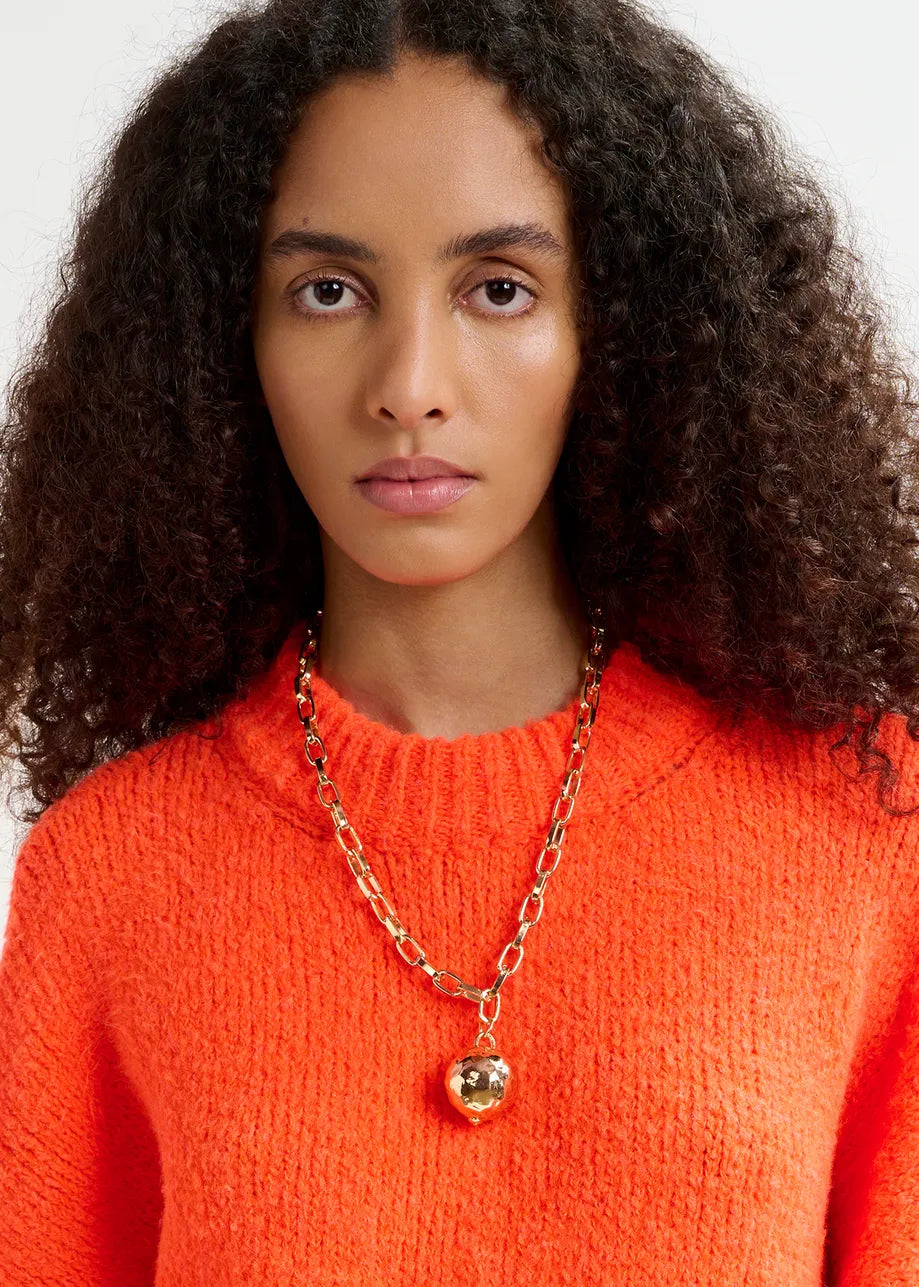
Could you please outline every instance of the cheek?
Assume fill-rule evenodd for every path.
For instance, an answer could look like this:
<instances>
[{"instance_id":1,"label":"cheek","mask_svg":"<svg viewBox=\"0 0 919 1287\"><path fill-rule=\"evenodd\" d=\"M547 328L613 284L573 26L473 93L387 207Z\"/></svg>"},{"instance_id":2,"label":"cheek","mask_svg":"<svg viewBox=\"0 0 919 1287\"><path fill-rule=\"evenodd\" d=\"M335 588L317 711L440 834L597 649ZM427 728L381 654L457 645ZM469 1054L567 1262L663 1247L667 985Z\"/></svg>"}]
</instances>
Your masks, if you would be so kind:
<instances>
[{"instance_id":1,"label":"cheek","mask_svg":"<svg viewBox=\"0 0 919 1287\"><path fill-rule=\"evenodd\" d=\"M496 363L492 353L488 381L500 404L517 408L526 407L544 423L563 416L571 396L580 366L579 338L566 319L553 312L543 325L530 328L523 322L520 337L511 336L512 342Z\"/></svg>"},{"instance_id":2,"label":"cheek","mask_svg":"<svg viewBox=\"0 0 919 1287\"><path fill-rule=\"evenodd\" d=\"M327 363L323 368L304 361L300 352L288 354L276 346L258 367L264 398L278 438L292 471L296 473L295 465L311 469L329 465L340 437L328 433L329 423L343 423L347 398L344 383Z\"/></svg>"},{"instance_id":3,"label":"cheek","mask_svg":"<svg viewBox=\"0 0 919 1287\"><path fill-rule=\"evenodd\" d=\"M328 408L311 372L306 371L304 364L288 358L277 345L264 350L260 359L256 354L256 363L266 407L271 419L277 440L290 472L303 490L306 482L312 479L314 486L320 470L331 468L336 438L322 432L329 420Z\"/></svg>"},{"instance_id":4,"label":"cheek","mask_svg":"<svg viewBox=\"0 0 919 1287\"><path fill-rule=\"evenodd\" d=\"M304 353L303 346L294 339L281 334L277 339L265 344L260 354L256 350L256 363L266 400L282 415L298 414L307 408L325 404L327 398L341 387L341 382L335 379L328 363L319 363L309 360Z\"/></svg>"},{"instance_id":5,"label":"cheek","mask_svg":"<svg viewBox=\"0 0 919 1287\"><path fill-rule=\"evenodd\" d=\"M479 390L487 389L480 407L481 423L514 426L516 431L508 436L508 445L514 442L514 456L524 456L528 450L544 458L559 454L566 434L573 402L573 395L580 367L580 353L576 340L554 329L551 334L527 346L485 383L479 384Z\"/></svg>"},{"instance_id":6,"label":"cheek","mask_svg":"<svg viewBox=\"0 0 919 1287\"><path fill-rule=\"evenodd\" d=\"M532 383L525 397L513 411L514 432L508 436L501 450L501 490L515 505L532 507L539 502L551 483L562 454L570 422L570 382L544 376L543 380Z\"/></svg>"},{"instance_id":7,"label":"cheek","mask_svg":"<svg viewBox=\"0 0 919 1287\"><path fill-rule=\"evenodd\" d=\"M474 409L474 418L484 424L519 418L538 419L543 425L564 416L579 370L580 356L577 338L557 317L552 317L543 326L531 326L525 321L503 324L507 332L506 343L499 346L483 346L469 353L462 365L465 372L462 395Z\"/></svg>"}]
</instances>

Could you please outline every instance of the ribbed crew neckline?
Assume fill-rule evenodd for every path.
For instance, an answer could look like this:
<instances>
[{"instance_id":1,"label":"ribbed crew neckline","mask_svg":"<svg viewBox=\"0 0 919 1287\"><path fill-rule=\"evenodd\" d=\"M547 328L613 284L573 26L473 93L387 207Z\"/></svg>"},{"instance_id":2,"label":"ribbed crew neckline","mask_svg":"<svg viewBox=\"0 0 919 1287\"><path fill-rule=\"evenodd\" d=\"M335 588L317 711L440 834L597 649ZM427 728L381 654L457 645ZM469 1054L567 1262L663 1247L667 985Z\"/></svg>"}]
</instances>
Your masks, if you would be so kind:
<instances>
[{"instance_id":1,"label":"ribbed crew neckline","mask_svg":"<svg viewBox=\"0 0 919 1287\"><path fill-rule=\"evenodd\" d=\"M364 842L380 843L398 818L430 826L442 844L510 829L527 834L547 830L562 781L575 728L580 692L564 707L522 724L451 739L397 730L362 713L324 678L319 668L311 678L318 730L325 746L327 774L337 786L346 815ZM675 769L719 725L715 708L684 681L661 673L643 660L637 647L626 639L611 651L602 675L599 703L573 814L583 816L617 808ZM300 650L306 639L306 622L300 620L288 634L268 668L227 704L222 713L223 742L244 764L249 781L264 804L305 830L326 836L332 819L317 797L317 775L304 750L305 731L298 715L295 686Z\"/></svg>"}]
</instances>

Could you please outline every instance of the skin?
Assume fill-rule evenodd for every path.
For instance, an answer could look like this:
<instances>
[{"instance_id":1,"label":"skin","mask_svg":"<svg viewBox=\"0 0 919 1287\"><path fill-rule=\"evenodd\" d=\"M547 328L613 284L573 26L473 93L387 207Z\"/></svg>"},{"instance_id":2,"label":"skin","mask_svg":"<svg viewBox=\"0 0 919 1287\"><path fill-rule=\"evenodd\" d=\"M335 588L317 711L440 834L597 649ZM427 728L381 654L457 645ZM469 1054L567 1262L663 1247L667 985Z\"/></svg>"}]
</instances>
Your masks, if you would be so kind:
<instances>
[{"instance_id":1,"label":"skin","mask_svg":"<svg viewBox=\"0 0 919 1287\"><path fill-rule=\"evenodd\" d=\"M391 76L345 76L308 106L279 168L274 198L262 220L251 335L261 387L287 464L320 526L326 588L318 672L363 714L401 731L451 738L524 724L569 704L580 689L589 633L586 616L559 549L550 485L563 447L581 355L575 310L575 264L566 191L539 156L539 136L510 110L503 91L457 60L404 56ZM426 515L397 515L368 503L352 481L385 455L437 454L479 476L471 491L445 509ZM521 245L475 252L438 264L434 253L452 238L508 222L543 225L560 244L558 257ZM335 232L367 242L379 256L378 263L302 248L282 256L268 253L274 240L288 229ZM505 286L508 272L524 285ZM306 284L314 274L333 281Z\"/></svg>"}]
</instances>

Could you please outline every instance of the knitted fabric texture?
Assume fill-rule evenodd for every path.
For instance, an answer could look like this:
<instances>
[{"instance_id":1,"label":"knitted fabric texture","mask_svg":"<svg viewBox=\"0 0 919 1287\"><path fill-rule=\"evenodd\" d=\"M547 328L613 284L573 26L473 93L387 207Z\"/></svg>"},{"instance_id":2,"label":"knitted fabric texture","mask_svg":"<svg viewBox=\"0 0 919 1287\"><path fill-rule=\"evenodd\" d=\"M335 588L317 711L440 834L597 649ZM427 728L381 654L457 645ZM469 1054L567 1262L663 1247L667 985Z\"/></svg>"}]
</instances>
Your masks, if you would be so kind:
<instances>
[{"instance_id":1,"label":"knitted fabric texture","mask_svg":"<svg viewBox=\"0 0 919 1287\"><path fill-rule=\"evenodd\" d=\"M582 782L540 920L528 933L519 970L505 981L495 1040L520 1077L517 1098L498 1119L472 1127L446 1100L444 1068L471 1045L479 1025L475 1002L445 995L403 959L356 884L318 794L293 696L302 622L259 678L211 719L95 768L31 827L18 850L0 969L0 1284L9 1287L389 1287L394 1281L453 1287L482 1278L537 1287L917 1287L919 1278L919 818L893 819L878 807L874 777L849 780L831 762L828 737L780 729L748 713L733 731L714 705L622 643L608 660ZM401 732L365 717L316 672L312 686L330 774L377 878L430 962L487 988L531 886L570 748L578 702L521 726L448 740ZM916 803L919 757L900 717L886 717L882 743L905 772L895 804Z\"/></svg>"}]
</instances>

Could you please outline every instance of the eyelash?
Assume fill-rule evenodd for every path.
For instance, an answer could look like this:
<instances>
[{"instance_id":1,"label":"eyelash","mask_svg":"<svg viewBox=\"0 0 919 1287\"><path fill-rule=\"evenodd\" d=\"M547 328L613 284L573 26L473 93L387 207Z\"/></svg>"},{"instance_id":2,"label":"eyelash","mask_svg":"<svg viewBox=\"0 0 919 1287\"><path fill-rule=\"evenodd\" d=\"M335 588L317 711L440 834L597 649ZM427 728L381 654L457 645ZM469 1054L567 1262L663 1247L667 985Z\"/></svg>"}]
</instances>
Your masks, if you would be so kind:
<instances>
[{"instance_id":1,"label":"eyelash","mask_svg":"<svg viewBox=\"0 0 919 1287\"><path fill-rule=\"evenodd\" d=\"M347 316L348 312L334 313L328 310L307 309L297 304L297 296L309 286L322 282L331 281L339 283L359 293L359 288L349 278L335 274L324 274L320 273L302 282L290 292L292 306L298 315L304 317L309 321L320 321L324 311L331 318L338 316ZM483 279L470 288L468 294L491 282L511 283L521 288L533 297L531 303L525 308L513 313L485 312L486 316L513 320L527 316L532 312L539 298L538 294L525 282L510 273L502 273Z\"/></svg>"}]
</instances>

